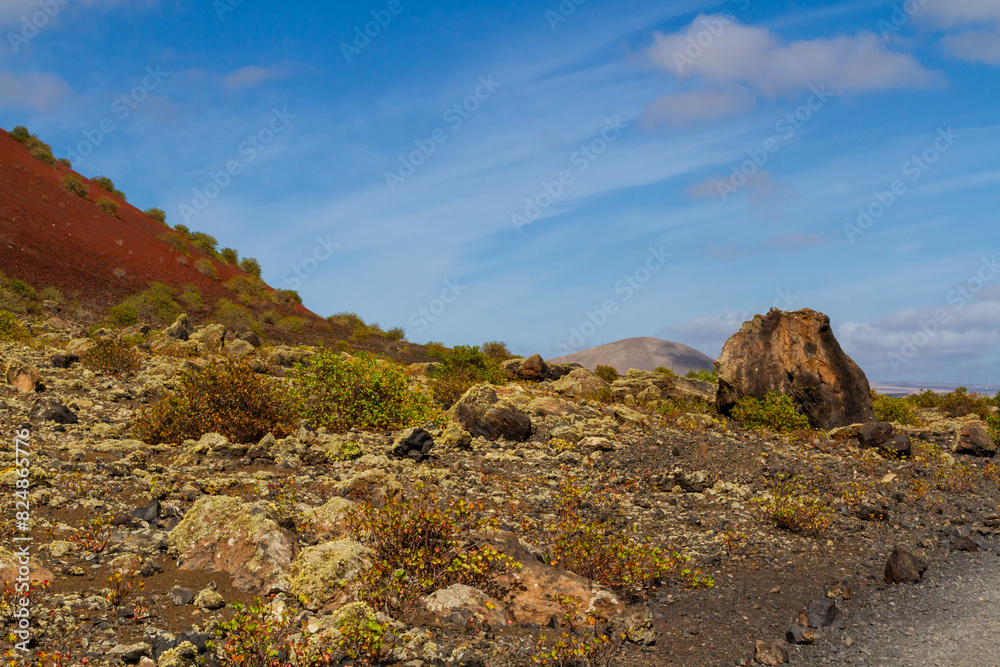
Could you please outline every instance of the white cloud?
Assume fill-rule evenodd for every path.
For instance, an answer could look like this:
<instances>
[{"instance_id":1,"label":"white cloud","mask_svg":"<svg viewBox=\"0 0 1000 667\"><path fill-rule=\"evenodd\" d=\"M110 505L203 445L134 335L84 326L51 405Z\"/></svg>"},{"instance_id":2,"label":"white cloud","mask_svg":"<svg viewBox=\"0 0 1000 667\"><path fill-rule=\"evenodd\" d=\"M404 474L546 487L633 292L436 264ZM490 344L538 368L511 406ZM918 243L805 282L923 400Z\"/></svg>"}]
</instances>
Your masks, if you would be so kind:
<instances>
[{"instance_id":1,"label":"white cloud","mask_svg":"<svg viewBox=\"0 0 1000 667\"><path fill-rule=\"evenodd\" d=\"M942 44L948 54L956 58L969 62L980 62L995 66L1000 65L1000 3L996 0L950 0L946 2L930 2L922 9L928 17L939 26L946 29L960 29L960 31L943 37Z\"/></svg>"},{"instance_id":2,"label":"white cloud","mask_svg":"<svg viewBox=\"0 0 1000 667\"><path fill-rule=\"evenodd\" d=\"M253 66L247 66L223 76L223 86L229 90L237 90L243 88L255 86L267 80L284 78L290 75L293 68L285 62L268 68Z\"/></svg>"},{"instance_id":3,"label":"white cloud","mask_svg":"<svg viewBox=\"0 0 1000 667\"><path fill-rule=\"evenodd\" d=\"M816 85L826 85L841 94L901 88L917 88L933 84L938 76L924 68L912 56L887 50L883 41L874 33L784 43L769 30L726 21L722 15L698 16L687 29L668 35L656 32L653 45L646 50L647 57L657 66L681 78L697 77L715 84L744 84L769 97Z\"/></svg>"},{"instance_id":4,"label":"white cloud","mask_svg":"<svg viewBox=\"0 0 1000 667\"><path fill-rule=\"evenodd\" d=\"M949 54L959 59L970 62L982 62L986 64L995 66L1000 65L1000 31L972 30L946 36L942 39L942 43Z\"/></svg>"},{"instance_id":5,"label":"white cloud","mask_svg":"<svg viewBox=\"0 0 1000 667\"><path fill-rule=\"evenodd\" d=\"M47 111L57 108L67 99L72 96L72 91L68 84L60 78L52 74L39 72L31 72L21 75L17 75L10 72L0 70L0 88L3 92L0 102L0 106L12 109L34 109L42 111Z\"/></svg>"},{"instance_id":6,"label":"white cloud","mask_svg":"<svg viewBox=\"0 0 1000 667\"><path fill-rule=\"evenodd\" d=\"M683 80L694 80L706 87L660 97L647 110L647 117L679 124L731 115L754 108L757 96L772 98L817 86L827 86L837 94L857 94L891 89L928 87L943 80L939 74L925 69L913 56L888 50L883 40L873 33L786 43L766 28L743 25L729 15L699 15L686 29L671 34L655 33L652 45L644 51L645 57L655 66Z\"/></svg>"}]
</instances>

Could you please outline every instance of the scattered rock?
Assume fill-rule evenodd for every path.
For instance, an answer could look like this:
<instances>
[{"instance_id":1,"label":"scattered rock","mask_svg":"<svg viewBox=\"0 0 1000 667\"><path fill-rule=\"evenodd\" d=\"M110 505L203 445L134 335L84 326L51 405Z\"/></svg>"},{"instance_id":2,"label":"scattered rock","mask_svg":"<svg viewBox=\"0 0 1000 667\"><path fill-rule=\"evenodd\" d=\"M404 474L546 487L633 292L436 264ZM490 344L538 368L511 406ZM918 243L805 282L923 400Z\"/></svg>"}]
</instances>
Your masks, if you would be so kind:
<instances>
[{"instance_id":1,"label":"scattered rock","mask_svg":"<svg viewBox=\"0 0 1000 667\"><path fill-rule=\"evenodd\" d=\"M602 389L610 389L610 385L602 379L584 368L579 368L572 371L567 375L552 384L552 390L571 398L581 398L593 395Z\"/></svg>"},{"instance_id":2,"label":"scattered rock","mask_svg":"<svg viewBox=\"0 0 1000 667\"><path fill-rule=\"evenodd\" d=\"M453 423L449 423L445 429L441 437L441 442L444 447L469 450L472 445L472 435L468 432L463 430Z\"/></svg>"},{"instance_id":3,"label":"scattered rock","mask_svg":"<svg viewBox=\"0 0 1000 667\"><path fill-rule=\"evenodd\" d=\"M41 374L38 369L17 359L13 359L7 363L5 370L5 378L8 384L12 385L19 393L34 393L41 385Z\"/></svg>"},{"instance_id":4,"label":"scattered rock","mask_svg":"<svg viewBox=\"0 0 1000 667\"><path fill-rule=\"evenodd\" d=\"M793 644L802 645L811 644L815 641L816 635L815 631L811 628L796 624L786 633L786 639L788 643Z\"/></svg>"},{"instance_id":5,"label":"scattered rock","mask_svg":"<svg viewBox=\"0 0 1000 667\"><path fill-rule=\"evenodd\" d=\"M926 564L909 551L897 547L891 553L887 561L884 572L885 580L887 584L918 583L926 570Z\"/></svg>"},{"instance_id":6,"label":"scattered rock","mask_svg":"<svg viewBox=\"0 0 1000 667\"><path fill-rule=\"evenodd\" d=\"M812 600L806 609L807 627L819 629L828 627L834 623L839 613L839 609L834 600L826 598L817 598Z\"/></svg>"},{"instance_id":7,"label":"scattered rock","mask_svg":"<svg viewBox=\"0 0 1000 667\"><path fill-rule=\"evenodd\" d=\"M170 549L178 558L178 567L183 570L224 570L232 575L232 585L244 591L264 594L288 591L287 570L298 551L297 540L293 534L279 526L267 503L259 502L251 505L237 498L226 496L202 496L187 513L184 518L169 534Z\"/></svg>"},{"instance_id":8,"label":"scattered rock","mask_svg":"<svg viewBox=\"0 0 1000 667\"><path fill-rule=\"evenodd\" d=\"M770 667L775 667L789 662L789 656L787 650L779 644L757 639L754 657L755 661L762 665Z\"/></svg>"},{"instance_id":9,"label":"scattered rock","mask_svg":"<svg viewBox=\"0 0 1000 667\"><path fill-rule=\"evenodd\" d=\"M962 427L956 437L954 447L955 453L962 454L986 457L994 457L997 453L997 447L992 438L984 427L972 425Z\"/></svg>"},{"instance_id":10,"label":"scattered rock","mask_svg":"<svg viewBox=\"0 0 1000 667\"><path fill-rule=\"evenodd\" d=\"M475 436L480 436L490 440L505 439L511 441L523 441L531 435L531 422L529 417L507 400L501 400L489 384L477 384L468 390L449 411L449 417L460 427Z\"/></svg>"},{"instance_id":11,"label":"scattered rock","mask_svg":"<svg viewBox=\"0 0 1000 667\"><path fill-rule=\"evenodd\" d=\"M867 521L876 521L885 522L889 521L889 513L883 509L868 505L863 504L859 506L857 513L858 518Z\"/></svg>"},{"instance_id":12,"label":"scattered rock","mask_svg":"<svg viewBox=\"0 0 1000 667\"><path fill-rule=\"evenodd\" d=\"M968 537L961 537L949 544L949 550L953 551L970 552L974 553L980 551L980 546L975 541Z\"/></svg>"},{"instance_id":13,"label":"scattered rock","mask_svg":"<svg viewBox=\"0 0 1000 667\"><path fill-rule=\"evenodd\" d=\"M80 362L80 357L74 354L55 354L50 359L50 363L53 367L63 369L68 369L74 364Z\"/></svg>"},{"instance_id":14,"label":"scattered rock","mask_svg":"<svg viewBox=\"0 0 1000 667\"><path fill-rule=\"evenodd\" d=\"M617 635L621 634L630 643L646 646L653 646L656 642L656 634L653 625L653 613L645 607L630 608L613 617L609 621L606 629L609 634Z\"/></svg>"},{"instance_id":15,"label":"scattered rock","mask_svg":"<svg viewBox=\"0 0 1000 667\"><path fill-rule=\"evenodd\" d=\"M194 605L201 610L213 611L221 608L225 606L225 601L222 595L209 587L200 591L194 599Z\"/></svg>"},{"instance_id":16,"label":"scattered rock","mask_svg":"<svg viewBox=\"0 0 1000 667\"><path fill-rule=\"evenodd\" d=\"M762 400L768 392L777 392L791 396L800 410L815 428L830 429L859 422L864 423L875 420L868 380L861 369L841 348L834 335L827 316L809 309L787 312L774 308L765 316L757 315L728 340L715 367L720 379L716 401L719 412L728 416L740 397L748 395Z\"/></svg>"},{"instance_id":17,"label":"scattered rock","mask_svg":"<svg viewBox=\"0 0 1000 667\"><path fill-rule=\"evenodd\" d=\"M51 398L40 398L35 401L29 415L29 419L54 422L58 424L75 424L80 423L77 415L64 405Z\"/></svg>"},{"instance_id":18,"label":"scattered rock","mask_svg":"<svg viewBox=\"0 0 1000 667\"><path fill-rule=\"evenodd\" d=\"M305 607L313 611L329 611L352 601L357 591L358 580L371 568L372 551L354 540L344 539L307 548L303 550L291 565L291 592L305 599Z\"/></svg>"},{"instance_id":19,"label":"scattered rock","mask_svg":"<svg viewBox=\"0 0 1000 667\"><path fill-rule=\"evenodd\" d=\"M860 448L872 448L879 447L893 439L896 433L895 428L892 424L885 422L871 422L862 426L859 430L857 436Z\"/></svg>"},{"instance_id":20,"label":"scattered rock","mask_svg":"<svg viewBox=\"0 0 1000 667\"><path fill-rule=\"evenodd\" d=\"M458 630L465 630L482 625L494 628L505 628L509 620L502 604L475 588L461 584L455 584L447 588L441 589L420 598L410 620L413 625L443 628Z\"/></svg>"},{"instance_id":21,"label":"scattered rock","mask_svg":"<svg viewBox=\"0 0 1000 667\"><path fill-rule=\"evenodd\" d=\"M427 431L421 428L410 428L402 433L396 440L392 449L392 455L398 458L409 458L418 462L425 459L434 445L434 440L432 435Z\"/></svg>"},{"instance_id":22,"label":"scattered rock","mask_svg":"<svg viewBox=\"0 0 1000 667\"><path fill-rule=\"evenodd\" d=\"M187 315L183 313L177 317L173 324L163 331L163 335L174 340L185 341L189 340L190 335L194 332L194 328Z\"/></svg>"},{"instance_id":23,"label":"scattered rock","mask_svg":"<svg viewBox=\"0 0 1000 667\"><path fill-rule=\"evenodd\" d=\"M118 661L127 664L136 664L144 657L148 658L152 655L150 645L143 643L130 645L120 644L106 653L104 659L113 664Z\"/></svg>"},{"instance_id":24,"label":"scattered rock","mask_svg":"<svg viewBox=\"0 0 1000 667\"><path fill-rule=\"evenodd\" d=\"M183 606L194 603L193 602L197 593L194 590L180 587L176 587L169 592L169 596L175 606Z\"/></svg>"},{"instance_id":25,"label":"scattered rock","mask_svg":"<svg viewBox=\"0 0 1000 667\"><path fill-rule=\"evenodd\" d=\"M223 351L227 356L236 358L248 356L254 352L254 346L245 340L237 339L226 344Z\"/></svg>"}]
</instances>

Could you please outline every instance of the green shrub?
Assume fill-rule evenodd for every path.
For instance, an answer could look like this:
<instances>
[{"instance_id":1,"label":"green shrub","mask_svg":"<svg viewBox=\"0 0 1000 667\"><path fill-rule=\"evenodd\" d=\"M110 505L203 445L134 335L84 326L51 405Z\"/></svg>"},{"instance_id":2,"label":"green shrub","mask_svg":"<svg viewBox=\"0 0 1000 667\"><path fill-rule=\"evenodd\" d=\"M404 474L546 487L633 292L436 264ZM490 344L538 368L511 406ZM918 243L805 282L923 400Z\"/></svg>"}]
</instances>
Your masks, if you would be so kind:
<instances>
[{"instance_id":1,"label":"green shrub","mask_svg":"<svg viewBox=\"0 0 1000 667\"><path fill-rule=\"evenodd\" d=\"M383 333L384 337L392 341L401 342L406 340L406 335L404 327L394 327Z\"/></svg>"},{"instance_id":2,"label":"green shrub","mask_svg":"<svg viewBox=\"0 0 1000 667\"><path fill-rule=\"evenodd\" d=\"M234 303L227 299L221 299L216 304L216 311L212 319L215 322L224 325L227 329L240 332L253 331L261 335L260 326L254 317L251 311L244 307Z\"/></svg>"},{"instance_id":3,"label":"green shrub","mask_svg":"<svg viewBox=\"0 0 1000 667\"><path fill-rule=\"evenodd\" d=\"M289 305L295 304L302 305L302 299L298 292L293 290L278 289L271 292L271 297L274 302L277 303Z\"/></svg>"},{"instance_id":4,"label":"green shrub","mask_svg":"<svg viewBox=\"0 0 1000 667\"><path fill-rule=\"evenodd\" d=\"M422 491L415 500L392 495L380 507L366 501L361 503L347 514L346 523L353 537L373 551L371 567L363 579L358 597L374 609L398 618L406 614L422 595L456 584L472 586L496 598L503 597L502 577L521 567L519 563L492 547L470 538L472 533L488 529L493 524L483 518L485 510L459 498L441 502L432 492Z\"/></svg>"},{"instance_id":5,"label":"green shrub","mask_svg":"<svg viewBox=\"0 0 1000 667\"><path fill-rule=\"evenodd\" d=\"M175 291L170 287L162 283L154 282L145 290L129 297L117 306L109 310L109 315L115 318L124 318L131 321L133 311L136 320L127 325L124 321L120 321L121 326L129 326L141 320L153 324L167 325L172 324L183 311L174 299Z\"/></svg>"},{"instance_id":6,"label":"green shrub","mask_svg":"<svg viewBox=\"0 0 1000 667\"><path fill-rule=\"evenodd\" d=\"M911 403L904 398L891 397L879 394L872 389L872 400L875 413L877 419L886 422L894 422L905 425L917 425L921 423Z\"/></svg>"},{"instance_id":7,"label":"green shrub","mask_svg":"<svg viewBox=\"0 0 1000 667\"><path fill-rule=\"evenodd\" d=\"M714 403L699 397L678 397L670 400L657 402L655 408L656 412L669 419L675 419L685 414L702 414L713 415L717 414Z\"/></svg>"},{"instance_id":8,"label":"green shrub","mask_svg":"<svg viewBox=\"0 0 1000 667\"><path fill-rule=\"evenodd\" d=\"M505 385L508 380L499 360L487 356L476 346L456 346L453 350L441 352L434 350L429 352L429 356L438 359L440 363L431 375L431 389L434 400L446 409L451 407L473 385L485 382L496 385Z\"/></svg>"},{"instance_id":9,"label":"green shrub","mask_svg":"<svg viewBox=\"0 0 1000 667\"><path fill-rule=\"evenodd\" d=\"M212 662L220 667L318 667L331 664L329 649L319 645L294 622L288 609L284 609L279 617L275 616L270 605L262 603L259 597L246 606L237 601L231 605L235 611L232 620L219 622L213 632L217 640L207 642L213 657ZM283 660L277 656L286 656Z\"/></svg>"},{"instance_id":10,"label":"green shrub","mask_svg":"<svg viewBox=\"0 0 1000 667\"><path fill-rule=\"evenodd\" d=\"M184 290L179 297L181 301L189 311L193 311L200 310L204 305L201 293L200 292L197 287L192 284L189 284L185 286Z\"/></svg>"},{"instance_id":11,"label":"green shrub","mask_svg":"<svg viewBox=\"0 0 1000 667\"><path fill-rule=\"evenodd\" d=\"M58 162L65 166L69 168L72 168L72 162L67 158L60 158L59 157Z\"/></svg>"},{"instance_id":12,"label":"green shrub","mask_svg":"<svg viewBox=\"0 0 1000 667\"><path fill-rule=\"evenodd\" d=\"M255 258L245 257L239 260L239 268L249 275L257 278L261 278L262 270L260 264Z\"/></svg>"},{"instance_id":13,"label":"green shrub","mask_svg":"<svg viewBox=\"0 0 1000 667\"><path fill-rule=\"evenodd\" d=\"M85 199L88 199L88 191L82 180L76 174L65 174L62 178L62 187L69 192Z\"/></svg>"},{"instance_id":14,"label":"green shrub","mask_svg":"<svg viewBox=\"0 0 1000 667\"><path fill-rule=\"evenodd\" d=\"M105 176L99 176L89 180L102 189L124 201L126 201L126 197L124 193L116 188L115 185L111 179Z\"/></svg>"},{"instance_id":15,"label":"green shrub","mask_svg":"<svg viewBox=\"0 0 1000 667\"><path fill-rule=\"evenodd\" d=\"M239 260L238 252L232 248L227 247L219 250L219 259L224 262L231 265L237 265Z\"/></svg>"},{"instance_id":16,"label":"green shrub","mask_svg":"<svg viewBox=\"0 0 1000 667\"><path fill-rule=\"evenodd\" d=\"M179 233L183 235L190 240L192 237L192 233L186 225L178 223L178 224L174 226L174 230Z\"/></svg>"},{"instance_id":17,"label":"green shrub","mask_svg":"<svg viewBox=\"0 0 1000 667\"><path fill-rule=\"evenodd\" d=\"M810 425L806 416L798 412L792 397L775 392L768 392L763 401L747 396L739 398L732 412L732 417L745 428L751 430L767 430L787 434L810 429Z\"/></svg>"},{"instance_id":18,"label":"green shrub","mask_svg":"<svg viewBox=\"0 0 1000 667\"><path fill-rule=\"evenodd\" d=\"M0 341L21 341L25 340L29 337L26 329L20 323L14 315L6 310L0 310Z\"/></svg>"},{"instance_id":19,"label":"green shrub","mask_svg":"<svg viewBox=\"0 0 1000 667\"><path fill-rule=\"evenodd\" d=\"M718 384L718 375L712 370L692 370L687 371L686 377L690 379L700 380L714 384Z\"/></svg>"},{"instance_id":20,"label":"green shrub","mask_svg":"<svg viewBox=\"0 0 1000 667\"><path fill-rule=\"evenodd\" d=\"M614 403L614 398L612 390L607 387L602 387L595 392L584 396L585 399L595 401L603 404L610 405Z\"/></svg>"},{"instance_id":21,"label":"green shrub","mask_svg":"<svg viewBox=\"0 0 1000 667\"><path fill-rule=\"evenodd\" d=\"M244 276L235 276L225 283L225 287L232 292L236 294L240 301L248 305L252 305L264 303L269 301L269 293L266 285L260 278Z\"/></svg>"},{"instance_id":22,"label":"green shrub","mask_svg":"<svg viewBox=\"0 0 1000 667\"><path fill-rule=\"evenodd\" d=\"M595 369L594 374L601 379L610 384L614 382L620 378L618 371L613 367L606 365L598 365Z\"/></svg>"},{"instance_id":23,"label":"green shrub","mask_svg":"<svg viewBox=\"0 0 1000 667\"><path fill-rule=\"evenodd\" d=\"M483 344L482 351L486 356L500 361L504 361L510 359L512 355L504 341L490 341Z\"/></svg>"},{"instance_id":24,"label":"green shrub","mask_svg":"<svg viewBox=\"0 0 1000 667\"><path fill-rule=\"evenodd\" d=\"M276 325L282 318L280 313L276 310L270 309L261 314L260 317L261 322L272 325Z\"/></svg>"},{"instance_id":25,"label":"green shrub","mask_svg":"<svg viewBox=\"0 0 1000 667\"><path fill-rule=\"evenodd\" d=\"M178 252L186 256L190 256L190 252L188 248L188 242L185 236L176 232L165 232L156 236L156 238L165 242Z\"/></svg>"},{"instance_id":26,"label":"green shrub","mask_svg":"<svg viewBox=\"0 0 1000 667\"><path fill-rule=\"evenodd\" d=\"M201 273L213 279L218 279L218 272L215 266L211 260L206 258L201 258L195 264L195 268Z\"/></svg>"},{"instance_id":27,"label":"green shrub","mask_svg":"<svg viewBox=\"0 0 1000 667\"><path fill-rule=\"evenodd\" d=\"M655 372L662 374L674 379L678 377L676 373L671 369L663 366L659 366L654 369Z\"/></svg>"},{"instance_id":28,"label":"green shrub","mask_svg":"<svg viewBox=\"0 0 1000 667\"><path fill-rule=\"evenodd\" d=\"M35 146L29 150L32 157L46 164L54 166L56 162L55 158L51 150L40 146Z\"/></svg>"},{"instance_id":29,"label":"green shrub","mask_svg":"<svg viewBox=\"0 0 1000 667\"><path fill-rule=\"evenodd\" d=\"M154 207L144 211L144 215L149 218L162 224L166 224L166 212L159 208Z\"/></svg>"},{"instance_id":30,"label":"green shrub","mask_svg":"<svg viewBox=\"0 0 1000 667\"><path fill-rule=\"evenodd\" d=\"M112 216L117 216L119 208L119 204L110 198L106 197L101 197L94 202L102 211Z\"/></svg>"},{"instance_id":31,"label":"green shrub","mask_svg":"<svg viewBox=\"0 0 1000 667\"><path fill-rule=\"evenodd\" d=\"M61 305L65 303L65 299L62 293L56 288L52 286L49 286L42 289L39 293L39 299L46 301L52 301Z\"/></svg>"},{"instance_id":32,"label":"green shrub","mask_svg":"<svg viewBox=\"0 0 1000 667\"><path fill-rule=\"evenodd\" d=\"M380 430L392 430L424 423L435 415L426 394L410 389L410 381L404 369L397 364L365 354L354 357L344 357L331 350L322 350L305 363L295 366L294 379L302 400L302 416L315 426L341 431L353 428Z\"/></svg>"},{"instance_id":33,"label":"green shrub","mask_svg":"<svg viewBox=\"0 0 1000 667\"><path fill-rule=\"evenodd\" d=\"M276 324L279 328L297 333L302 333L305 329L306 323L303 318L296 316L288 316L277 321Z\"/></svg>"},{"instance_id":34,"label":"green shrub","mask_svg":"<svg viewBox=\"0 0 1000 667\"><path fill-rule=\"evenodd\" d=\"M10 133L10 136L17 141L24 144L32 138L32 135L26 126L15 126Z\"/></svg>"},{"instance_id":35,"label":"green shrub","mask_svg":"<svg viewBox=\"0 0 1000 667\"><path fill-rule=\"evenodd\" d=\"M191 239L194 246L203 252L213 257L217 256L217 251L216 247L218 243L215 237L203 232L193 232L191 235Z\"/></svg>"},{"instance_id":36,"label":"green shrub","mask_svg":"<svg viewBox=\"0 0 1000 667\"><path fill-rule=\"evenodd\" d=\"M30 300L37 300L37 294L33 287L24 281L19 279L9 278L4 281L4 288L8 291L19 297Z\"/></svg>"},{"instance_id":37,"label":"green shrub","mask_svg":"<svg viewBox=\"0 0 1000 667\"><path fill-rule=\"evenodd\" d=\"M125 342L116 338L98 338L92 342L91 346L81 359L81 363L92 370L100 371L112 375L123 375L127 373L132 373L138 370L140 365L140 360L137 352Z\"/></svg>"},{"instance_id":38,"label":"green shrub","mask_svg":"<svg viewBox=\"0 0 1000 667\"><path fill-rule=\"evenodd\" d=\"M182 377L180 388L167 394L162 400L142 410L137 419L134 428L135 436L149 444L180 443L187 439L197 439L206 433L220 433L235 443L256 443L269 432L281 438L292 432L296 424L295 403L281 385L270 377L257 373L246 360L231 360L226 362L211 364L200 370L189 372Z\"/></svg>"},{"instance_id":39,"label":"green shrub","mask_svg":"<svg viewBox=\"0 0 1000 667\"><path fill-rule=\"evenodd\" d=\"M111 307L108 311L107 318L110 322L121 327L128 327L137 324L139 320L139 315L136 306L132 303L124 302Z\"/></svg>"},{"instance_id":40,"label":"green shrub","mask_svg":"<svg viewBox=\"0 0 1000 667\"><path fill-rule=\"evenodd\" d=\"M792 532L815 536L819 536L826 532L831 523L831 511L819 498L819 492L810 493L803 485L786 480L782 480L770 489L770 497L757 500L758 506L764 517L779 527Z\"/></svg>"}]
</instances>

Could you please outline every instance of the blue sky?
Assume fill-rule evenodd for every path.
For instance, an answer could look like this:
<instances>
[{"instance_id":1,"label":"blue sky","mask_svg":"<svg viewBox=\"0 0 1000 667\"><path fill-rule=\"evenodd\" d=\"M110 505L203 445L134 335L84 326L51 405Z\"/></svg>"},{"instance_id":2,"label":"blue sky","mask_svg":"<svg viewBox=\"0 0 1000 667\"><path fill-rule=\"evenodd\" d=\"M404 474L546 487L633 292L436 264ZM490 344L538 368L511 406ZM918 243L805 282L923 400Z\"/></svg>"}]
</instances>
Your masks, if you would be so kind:
<instances>
[{"instance_id":1,"label":"blue sky","mask_svg":"<svg viewBox=\"0 0 1000 667\"><path fill-rule=\"evenodd\" d=\"M817 309L830 315L841 343L873 380L1000 383L1000 159L1000 2L996 0L910 0L903 2L654 2L585 0L498 2L266 2L255 0L5 0L0 12L0 127L27 124L86 176L109 175L139 207L160 206L171 224L184 222L261 261L270 285L300 290L307 306L322 315L351 310L386 327L403 325L411 341L468 344L503 339L516 351L547 356L634 336L658 336L688 343L714 357L743 320L772 307Z\"/></svg>"}]
</instances>

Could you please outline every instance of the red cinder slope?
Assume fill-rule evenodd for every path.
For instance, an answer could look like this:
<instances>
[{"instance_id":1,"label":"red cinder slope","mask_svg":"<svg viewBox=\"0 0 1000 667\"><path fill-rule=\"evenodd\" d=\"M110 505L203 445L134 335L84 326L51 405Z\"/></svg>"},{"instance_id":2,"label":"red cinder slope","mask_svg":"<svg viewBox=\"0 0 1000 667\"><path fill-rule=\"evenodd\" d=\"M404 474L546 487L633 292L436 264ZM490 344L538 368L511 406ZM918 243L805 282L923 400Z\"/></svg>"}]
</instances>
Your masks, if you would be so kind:
<instances>
[{"instance_id":1,"label":"red cinder slope","mask_svg":"<svg viewBox=\"0 0 1000 667\"><path fill-rule=\"evenodd\" d=\"M36 287L53 286L100 311L145 288L155 280L179 289L190 283L198 287L207 305L232 296L222 283L243 271L214 260L193 247L189 247L190 257L186 257L156 237L170 230L126 202L121 202L117 216L110 216L93 203L101 197L114 197L80 176L89 191L90 202L62 188L63 175L76 173L61 164L51 166L33 158L25 147L0 130L0 269L9 276L21 279ZM197 271L195 263L202 258L212 260L218 274L218 281Z\"/></svg>"}]
</instances>

